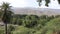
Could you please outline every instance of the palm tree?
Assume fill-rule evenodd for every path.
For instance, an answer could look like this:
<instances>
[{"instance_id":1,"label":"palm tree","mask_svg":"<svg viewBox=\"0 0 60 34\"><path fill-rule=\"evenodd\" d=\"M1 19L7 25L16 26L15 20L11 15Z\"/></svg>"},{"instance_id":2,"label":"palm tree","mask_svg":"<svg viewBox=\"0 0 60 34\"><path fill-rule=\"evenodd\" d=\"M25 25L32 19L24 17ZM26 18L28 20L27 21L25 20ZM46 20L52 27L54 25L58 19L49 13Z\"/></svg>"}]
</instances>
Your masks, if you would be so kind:
<instances>
[{"instance_id":1,"label":"palm tree","mask_svg":"<svg viewBox=\"0 0 60 34\"><path fill-rule=\"evenodd\" d=\"M3 23L4 21L6 33L7 34L7 24L10 20L10 15L11 17L12 13L10 10L11 6L10 7L9 3L5 3L4 1L1 7L1 9L4 13L2 19Z\"/></svg>"},{"instance_id":2,"label":"palm tree","mask_svg":"<svg viewBox=\"0 0 60 34\"><path fill-rule=\"evenodd\" d=\"M50 0L37 0L37 1L39 5L40 6L41 6L41 2L44 1L46 2L45 5L46 6L48 7L50 5L48 5L50 2ZM57 0L59 4L60 4L60 0ZM54 0L54 1L55 1L56 0Z\"/></svg>"}]
</instances>

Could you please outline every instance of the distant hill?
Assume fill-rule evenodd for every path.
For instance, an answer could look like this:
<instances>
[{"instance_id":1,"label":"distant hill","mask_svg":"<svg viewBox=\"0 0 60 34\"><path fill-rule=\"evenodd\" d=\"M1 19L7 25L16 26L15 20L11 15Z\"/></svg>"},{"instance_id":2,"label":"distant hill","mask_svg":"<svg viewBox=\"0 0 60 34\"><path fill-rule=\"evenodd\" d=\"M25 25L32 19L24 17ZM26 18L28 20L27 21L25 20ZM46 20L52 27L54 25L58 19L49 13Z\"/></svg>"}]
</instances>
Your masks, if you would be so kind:
<instances>
[{"instance_id":1,"label":"distant hill","mask_svg":"<svg viewBox=\"0 0 60 34\"><path fill-rule=\"evenodd\" d=\"M16 14L22 14L33 15L39 15L37 16L44 15L50 15L48 16L53 15L60 15L60 9L55 9L43 8L13 8L13 12Z\"/></svg>"}]
</instances>

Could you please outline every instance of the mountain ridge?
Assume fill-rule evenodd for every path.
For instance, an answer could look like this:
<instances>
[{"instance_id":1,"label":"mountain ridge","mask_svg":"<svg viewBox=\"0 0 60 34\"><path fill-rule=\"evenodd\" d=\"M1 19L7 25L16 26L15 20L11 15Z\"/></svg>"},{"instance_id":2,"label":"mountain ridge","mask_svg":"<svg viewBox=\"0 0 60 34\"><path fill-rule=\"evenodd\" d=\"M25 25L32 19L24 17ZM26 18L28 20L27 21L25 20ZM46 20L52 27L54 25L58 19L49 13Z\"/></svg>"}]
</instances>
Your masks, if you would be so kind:
<instances>
[{"instance_id":1,"label":"mountain ridge","mask_svg":"<svg viewBox=\"0 0 60 34\"><path fill-rule=\"evenodd\" d=\"M22 14L33 15L39 15L37 16L44 15L50 15L48 16L53 15L60 15L60 9L56 9L44 8L13 8L13 12L16 14Z\"/></svg>"}]
</instances>

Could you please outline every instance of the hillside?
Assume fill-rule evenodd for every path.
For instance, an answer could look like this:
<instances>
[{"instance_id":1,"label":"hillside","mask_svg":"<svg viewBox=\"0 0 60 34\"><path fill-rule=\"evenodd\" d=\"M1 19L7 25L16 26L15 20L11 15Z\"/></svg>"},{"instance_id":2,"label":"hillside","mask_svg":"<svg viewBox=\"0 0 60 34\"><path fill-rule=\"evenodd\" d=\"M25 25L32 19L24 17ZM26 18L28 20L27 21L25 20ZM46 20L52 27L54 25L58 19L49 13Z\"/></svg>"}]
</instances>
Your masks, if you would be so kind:
<instances>
[{"instance_id":1,"label":"hillside","mask_svg":"<svg viewBox=\"0 0 60 34\"><path fill-rule=\"evenodd\" d=\"M30 14L35 15L39 15L37 16L44 15L50 15L48 16L53 15L60 15L60 9L55 9L43 8L13 8L14 13L17 14L25 14L32 15Z\"/></svg>"}]
</instances>

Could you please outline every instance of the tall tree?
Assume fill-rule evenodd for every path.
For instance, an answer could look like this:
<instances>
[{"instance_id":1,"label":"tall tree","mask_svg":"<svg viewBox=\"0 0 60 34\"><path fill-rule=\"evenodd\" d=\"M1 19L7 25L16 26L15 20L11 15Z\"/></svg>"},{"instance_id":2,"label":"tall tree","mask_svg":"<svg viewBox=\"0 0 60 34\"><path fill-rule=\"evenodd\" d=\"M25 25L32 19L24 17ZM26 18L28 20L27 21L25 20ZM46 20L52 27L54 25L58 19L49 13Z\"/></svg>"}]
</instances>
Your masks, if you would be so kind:
<instances>
[{"instance_id":1,"label":"tall tree","mask_svg":"<svg viewBox=\"0 0 60 34\"><path fill-rule=\"evenodd\" d=\"M47 4L49 4L51 0L37 0L37 1L39 5L40 6L41 6L41 2L44 1L46 2L45 5L46 6L48 7L49 5ZM57 0L59 4L60 4L60 0ZM54 1L55 1L56 0L54 0Z\"/></svg>"},{"instance_id":2,"label":"tall tree","mask_svg":"<svg viewBox=\"0 0 60 34\"><path fill-rule=\"evenodd\" d=\"M4 21L6 33L7 34L7 24L10 20L10 15L11 17L12 13L10 10L11 7L9 3L6 3L4 1L1 7L1 9L4 13L2 19L3 23Z\"/></svg>"}]
</instances>

